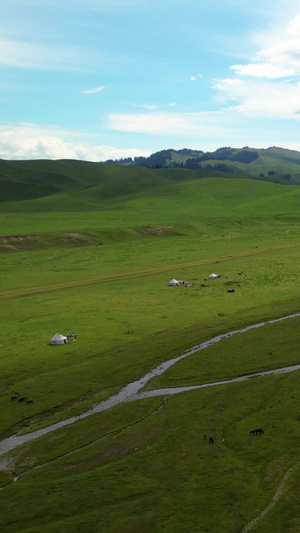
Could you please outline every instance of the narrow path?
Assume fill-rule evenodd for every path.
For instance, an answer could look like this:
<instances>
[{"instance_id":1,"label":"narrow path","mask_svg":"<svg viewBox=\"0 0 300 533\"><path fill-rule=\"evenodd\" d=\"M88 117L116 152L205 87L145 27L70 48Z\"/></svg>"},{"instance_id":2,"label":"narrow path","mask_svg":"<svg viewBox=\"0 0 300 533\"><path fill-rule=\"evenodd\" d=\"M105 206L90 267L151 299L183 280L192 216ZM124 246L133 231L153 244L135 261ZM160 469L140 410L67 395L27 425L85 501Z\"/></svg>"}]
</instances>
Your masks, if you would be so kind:
<instances>
[{"instance_id":1,"label":"narrow path","mask_svg":"<svg viewBox=\"0 0 300 533\"><path fill-rule=\"evenodd\" d=\"M300 465L300 461L299 461L286 472L281 482L278 487L276 492L270 502L264 510L256 517L249 522L242 531L242 533L247 533L256 525L258 521L266 515L274 506L282 494L285 488L286 484L287 481L291 473Z\"/></svg>"},{"instance_id":2,"label":"narrow path","mask_svg":"<svg viewBox=\"0 0 300 533\"><path fill-rule=\"evenodd\" d=\"M153 267L116 273L77 279L70 281L64 281L42 285L36 285L26 288L20 287L17 289L7 289L0 292L0 300L4 301L7 300L24 298L70 289L92 285L140 278L168 273L172 270L178 270L203 266L215 265L215 259L198 259L187 262L182 262L170 265L161 265L161 267ZM239 258L241 259L258 255L271 253L275 251L300 247L300 243L295 243L282 246L276 246L264 249L247 250L242 252L237 252L230 255L221 256L218 262L223 263Z\"/></svg>"},{"instance_id":3,"label":"narrow path","mask_svg":"<svg viewBox=\"0 0 300 533\"><path fill-rule=\"evenodd\" d=\"M22 435L17 434L0 441L0 456L10 451L23 444L34 440L55 430L69 425L97 413L105 411L111 407L149 397L170 395L195 389L214 386L242 381L255 377L261 377L274 374L293 372L300 369L300 364L288 367L242 376L229 380L187 387L182 387L140 392L141 389L154 377L160 376L169 368L181 360L196 352L200 351L221 341L222 339L229 338L237 334L244 333L250 330L260 328L268 324L273 324L285 320L300 316L300 313L295 313L284 317L267 321L252 325L246 327L238 330L234 330L224 334L218 335L213 338L193 347L179 356L171 359L161 364L151 371L147 373L144 377L127 385L117 394L95 405L89 410L76 416L61 421L36 431Z\"/></svg>"},{"instance_id":4,"label":"narrow path","mask_svg":"<svg viewBox=\"0 0 300 533\"><path fill-rule=\"evenodd\" d=\"M100 436L70 451L57 456L49 461L42 463L31 468L22 473L18 476L15 476L11 482L7 484L0 488L0 492L6 488L13 483L17 481L22 477L23 477L30 472L41 468L53 462L62 458L67 457L76 453L81 450L90 446L98 442L111 436L116 435L135 426L140 423L152 417L160 411L164 406L166 402L166 397L164 397L161 404L157 407L151 412L143 417L135 421L128 425Z\"/></svg>"}]
</instances>

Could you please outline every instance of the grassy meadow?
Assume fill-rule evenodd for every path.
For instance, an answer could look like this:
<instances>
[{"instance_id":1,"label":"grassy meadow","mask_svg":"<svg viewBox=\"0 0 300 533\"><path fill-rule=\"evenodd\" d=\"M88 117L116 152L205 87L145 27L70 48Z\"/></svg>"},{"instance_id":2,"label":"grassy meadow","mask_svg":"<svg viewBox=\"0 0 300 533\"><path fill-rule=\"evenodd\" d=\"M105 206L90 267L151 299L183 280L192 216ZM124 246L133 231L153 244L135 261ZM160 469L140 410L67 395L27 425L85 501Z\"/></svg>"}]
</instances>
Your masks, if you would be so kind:
<instances>
[{"instance_id":1,"label":"grassy meadow","mask_svg":"<svg viewBox=\"0 0 300 533\"><path fill-rule=\"evenodd\" d=\"M300 193L299 185L267 182L239 176L209 176L202 172L161 169L144 169L63 161L59 162L32 162L11 167L6 162L6 196L0 204L0 377L0 439L21 432L29 432L85 411L95 403L114 394L161 363L218 334L299 311ZM279 501L250 531L299 532L299 401L298 372L186 392L165 398L157 397L118 406L37 439L0 457L0 532L181 532L238 533L267 507L287 472L292 469ZM294 318L229 338L187 358L147 384L147 389L203 384L299 363L299 318ZM58 347L49 346L49 339L56 333L76 332L77 341ZM189 287L167 287L172 277L188 281ZM249 435L257 426L265 429L262 436ZM218 280L208 280L211 271L222 275ZM214 446L204 439L203 434L214 437Z\"/></svg>"}]
</instances>

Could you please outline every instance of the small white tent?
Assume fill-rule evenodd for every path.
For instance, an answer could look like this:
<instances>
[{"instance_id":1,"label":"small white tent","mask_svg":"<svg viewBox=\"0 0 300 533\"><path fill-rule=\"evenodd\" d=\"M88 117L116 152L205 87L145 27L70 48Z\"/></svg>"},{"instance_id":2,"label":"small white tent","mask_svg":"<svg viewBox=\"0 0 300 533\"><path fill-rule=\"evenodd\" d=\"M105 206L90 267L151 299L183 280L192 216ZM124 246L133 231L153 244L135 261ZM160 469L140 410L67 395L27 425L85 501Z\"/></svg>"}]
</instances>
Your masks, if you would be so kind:
<instances>
[{"instance_id":1,"label":"small white tent","mask_svg":"<svg viewBox=\"0 0 300 533\"><path fill-rule=\"evenodd\" d=\"M209 275L209 279L218 279L220 276L216 274L213 273Z\"/></svg>"},{"instance_id":2,"label":"small white tent","mask_svg":"<svg viewBox=\"0 0 300 533\"><path fill-rule=\"evenodd\" d=\"M67 337L62 335L58 333L52 337L50 341L50 345L59 345L66 344L68 343L68 339Z\"/></svg>"},{"instance_id":3,"label":"small white tent","mask_svg":"<svg viewBox=\"0 0 300 533\"><path fill-rule=\"evenodd\" d=\"M175 279L174 278L170 280L168 284L168 286L178 286L179 284L179 282Z\"/></svg>"}]
</instances>

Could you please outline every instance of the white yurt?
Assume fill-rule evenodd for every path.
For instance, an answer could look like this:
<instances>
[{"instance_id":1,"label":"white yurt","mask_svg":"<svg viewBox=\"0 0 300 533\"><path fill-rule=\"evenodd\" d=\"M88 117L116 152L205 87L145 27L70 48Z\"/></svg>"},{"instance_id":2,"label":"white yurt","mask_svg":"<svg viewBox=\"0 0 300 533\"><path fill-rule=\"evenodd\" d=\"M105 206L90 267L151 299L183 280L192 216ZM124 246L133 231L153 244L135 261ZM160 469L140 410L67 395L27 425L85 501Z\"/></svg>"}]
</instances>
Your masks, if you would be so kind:
<instances>
[{"instance_id":1,"label":"white yurt","mask_svg":"<svg viewBox=\"0 0 300 533\"><path fill-rule=\"evenodd\" d=\"M50 345L59 345L66 344L68 343L68 339L67 337L62 335L59 332L52 337L50 341Z\"/></svg>"},{"instance_id":2,"label":"white yurt","mask_svg":"<svg viewBox=\"0 0 300 533\"><path fill-rule=\"evenodd\" d=\"M216 279L220 277L220 276L214 273L213 273L209 275L209 279Z\"/></svg>"},{"instance_id":3,"label":"white yurt","mask_svg":"<svg viewBox=\"0 0 300 533\"><path fill-rule=\"evenodd\" d=\"M179 284L179 282L175 279L174 278L170 280L168 284L168 286L178 286Z\"/></svg>"}]
</instances>

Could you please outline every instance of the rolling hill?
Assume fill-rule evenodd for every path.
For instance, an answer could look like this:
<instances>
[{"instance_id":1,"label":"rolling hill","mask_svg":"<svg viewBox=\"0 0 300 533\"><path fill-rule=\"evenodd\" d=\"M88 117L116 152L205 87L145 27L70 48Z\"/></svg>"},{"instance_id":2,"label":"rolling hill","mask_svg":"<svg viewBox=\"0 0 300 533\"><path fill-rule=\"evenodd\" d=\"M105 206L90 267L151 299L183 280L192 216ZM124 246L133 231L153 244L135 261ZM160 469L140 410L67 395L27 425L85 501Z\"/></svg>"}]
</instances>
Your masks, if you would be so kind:
<instances>
[{"instance_id":1,"label":"rolling hill","mask_svg":"<svg viewBox=\"0 0 300 533\"><path fill-rule=\"evenodd\" d=\"M266 150L221 148L211 153L206 153L185 149L177 151L167 150L154 154L147 159L143 158L136 158L130 161L123 160L107 163L96 163L72 160L58 160L12 161L0 160L0 202L25 200L88 189L97 187L97 196L107 199L157 188L169 183L209 177L221 176L229 178L245 177L277 182L294 183L300 181L300 153L279 148L270 148Z\"/></svg>"},{"instance_id":2,"label":"rolling hill","mask_svg":"<svg viewBox=\"0 0 300 533\"><path fill-rule=\"evenodd\" d=\"M211 170L215 171L244 173L263 178L270 176L274 176L288 180L296 181L300 181L300 154L299 152L277 147L271 147L267 149L260 149L245 147L240 149L228 147L224 147L218 149L213 152L206 152L188 149L176 150L170 149L161 151L151 155L147 158L143 157L130 158L118 160L110 160L106 163L133 166L142 166L150 168L179 168Z\"/></svg>"},{"instance_id":3,"label":"rolling hill","mask_svg":"<svg viewBox=\"0 0 300 533\"><path fill-rule=\"evenodd\" d=\"M166 168L157 168L135 167L67 160L43 161L0 162L0 186L2 190L0 206L0 215L3 219L0 232L4 236L19 234L18 225L22 226L22 234L35 234L38 227L42 233L60 231L88 231L93 227L93 233L130 228L136 230L146 226L165 225L193 227L209 223L216 226L218 220L230 218L246 219L250 217L263 217L294 216L291 212L291 205L298 207L300 190L296 183L274 177L260 178L244 173L225 173L213 171Z\"/></svg>"}]
</instances>

